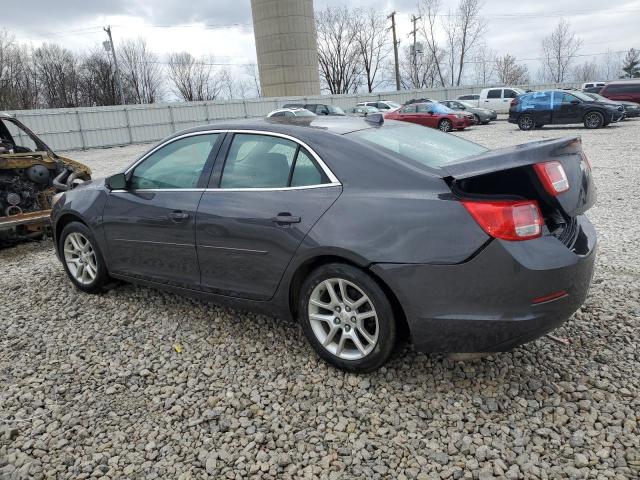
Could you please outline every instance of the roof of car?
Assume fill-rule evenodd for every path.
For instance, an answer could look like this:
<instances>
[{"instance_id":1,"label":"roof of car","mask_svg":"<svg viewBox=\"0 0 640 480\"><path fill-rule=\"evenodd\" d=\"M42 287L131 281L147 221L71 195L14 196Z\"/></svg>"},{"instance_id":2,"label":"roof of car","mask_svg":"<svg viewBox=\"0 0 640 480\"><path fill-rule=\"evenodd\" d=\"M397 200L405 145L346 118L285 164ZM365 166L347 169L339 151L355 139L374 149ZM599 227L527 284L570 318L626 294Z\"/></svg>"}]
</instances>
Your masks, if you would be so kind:
<instances>
[{"instance_id":1,"label":"roof of car","mask_svg":"<svg viewBox=\"0 0 640 480\"><path fill-rule=\"evenodd\" d=\"M252 119L228 121L222 121L195 127L177 133L173 136L202 131L215 130L248 130L265 131L288 134L294 134L302 129L313 129L321 131L325 131L341 135L355 131L376 127L372 123L368 122L362 117L336 116L310 116L308 117L283 117Z\"/></svg>"},{"instance_id":2,"label":"roof of car","mask_svg":"<svg viewBox=\"0 0 640 480\"><path fill-rule=\"evenodd\" d=\"M624 80L619 80L608 82L607 85L629 84L639 84L640 80L638 79L622 79Z\"/></svg>"}]
</instances>

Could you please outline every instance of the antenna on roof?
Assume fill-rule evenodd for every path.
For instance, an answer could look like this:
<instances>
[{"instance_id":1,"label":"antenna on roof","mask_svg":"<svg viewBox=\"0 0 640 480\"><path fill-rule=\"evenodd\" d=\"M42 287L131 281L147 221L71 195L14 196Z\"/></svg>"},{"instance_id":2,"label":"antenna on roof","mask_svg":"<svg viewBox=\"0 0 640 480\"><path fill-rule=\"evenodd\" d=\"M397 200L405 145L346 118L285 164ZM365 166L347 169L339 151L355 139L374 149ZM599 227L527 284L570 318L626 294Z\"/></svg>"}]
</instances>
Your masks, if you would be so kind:
<instances>
[{"instance_id":1,"label":"antenna on roof","mask_svg":"<svg viewBox=\"0 0 640 480\"><path fill-rule=\"evenodd\" d=\"M379 113L370 113L364 117L364 120L369 123L380 126L384 123L384 118L383 114Z\"/></svg>"}]
</instances>

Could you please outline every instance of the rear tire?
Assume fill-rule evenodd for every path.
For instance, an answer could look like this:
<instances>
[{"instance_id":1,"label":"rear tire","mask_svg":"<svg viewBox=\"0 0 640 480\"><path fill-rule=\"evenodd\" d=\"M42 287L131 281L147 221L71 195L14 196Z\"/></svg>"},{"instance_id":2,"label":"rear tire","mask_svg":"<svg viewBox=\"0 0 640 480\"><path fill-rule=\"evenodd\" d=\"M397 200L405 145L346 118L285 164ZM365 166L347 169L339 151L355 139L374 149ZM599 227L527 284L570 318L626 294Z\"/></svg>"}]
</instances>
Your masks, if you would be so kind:
<instances>
[{"instance_id":1,"label":"rear tire","mask_svg":"<svg viewBox=\"0 0 640 480\"><path fill-rule=\"evenodd\" d=\"M482 123L480 117L476 114L474 114L475 124L478 125Z\"/></svg>"},{"instance_id":2,"label":"rear tire","mask_svg":"<svg viewBox=\"0 0 640 480\"><path fill-rule=\"evenodd\" d=\"M393 352L396 342L396 324L391 304L382 289L373 278L363 271L350 265L339 263L332 263L321 266L309 274L302 284L298 301L298 317L304 333L312 347L323 360L342 370L355 373L365 373L373 371L385 364Z\"/></svg>"},{"instance_id":3,"label":"rear tire","mask_svg":"<svg viewBox=\"0 0 640 480\"><path fill-rule=\"evenodd\" d=\"M519 117L518 121L518 125L521 130L526 131L533 129L535 125L534 120L532 115L528 114L524 114Z\"/></svg>"},{"instance_id":4,"label":"rear tire","mask_svg":"<svg viewBox=\"0 0 640 480\"><path fill-rule=\"evenodd\" d=\"M87 293L100 293L109 281L109 277L104 258L90 229L81 222L71 222L62 229L58 243L58 249L62 263L69 278L78 289Z\"/></svg>"},{"instance_id":5,"label":"rear tire","mask_svg":"<svg viewBox=\"0 0 640 480\"><path fill-rule=\"evenodd\" d=\"M438 126L439 130L445 132L451 132L452 130L452 122L447 119L443 119L439 122Z\"/></svg>"},{"instance_id":6,"label":"rear tire","mask_svg":"<svg viewBox=\"0 0 640 480\"><path fill-rule=\"evenodd\" d=\"M603 116L600 112L594 111L587 113L584 118L584 124L585 128L590 129L597 129L603 127L605 122Z\"/></svg>"}]
</instances>

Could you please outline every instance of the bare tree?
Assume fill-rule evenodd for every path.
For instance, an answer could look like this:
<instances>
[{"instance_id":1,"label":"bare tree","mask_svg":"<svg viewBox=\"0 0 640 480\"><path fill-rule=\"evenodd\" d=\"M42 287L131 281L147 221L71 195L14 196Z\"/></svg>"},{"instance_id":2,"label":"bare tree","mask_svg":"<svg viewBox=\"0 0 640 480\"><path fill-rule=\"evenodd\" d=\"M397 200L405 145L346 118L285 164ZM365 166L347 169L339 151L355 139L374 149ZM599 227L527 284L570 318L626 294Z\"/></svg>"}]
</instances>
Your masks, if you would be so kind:
<instances>
[{"instance_id":1,"label":"bare tree","mask_svg":"<svg viewBox=\"0 0 640 480\"><path fill-rule=\"evenodd\" d=\"M589 61L586 61L581 64L577 65L573 70L574 78L576 82L586 82L596 80L598 79L600 69L597 63L593 60Z\"/></svg>"},{"instance_id":2,"label":"bare tree","mask_svg":"<svg viewBox=\"0 0 640 480\"><path fill-rule=\"evenodd\" d=\"M119 48L118 53L121 72L125 93L129 103L136 103L145 104L154 103L162 99L162 83L163 79L157 55L148 49L146 42L142 37L135 40L124 40Z\"/></svg>"},{"instance_id":3,"label":"bare tree","mask_svg":"<svg viewBox=\"0 0 640 480\"><path fill-rule=\"evenodd\" d=\"M421 53L416 53L415 60L415 64L413 53L410 47L404 47L400 64L402 86L407 89L432 88L439 83L438 73L435 60L432 56L431 52L427 50Z\"/></svg>"},{"instance_id":4,"label":"bare tree","mask_svg":"<svg viewBox=\"0 0 640 480\"><path fill-rule=\"evenodd\" d=\"M495 75L495 58L497 57L497 53L493 50L489 49L485 43L481 43L476 49L473 58L475 77L475 84L484 86L490 84Z\"/></svg>"},{"instance_id":5,"label":"bare tree","mask_svg":"<svg viewBox=\"0 0 640 480\"><path fill-rule=\"evenodd\" d=\"M458 58L458 69L456 85L460 85L465 63L470 51L476 46L485 32L487 25L485 20L480 15L481 4L479 0L460 0L457 12L457 32L459 36L458 43L459 53Z\"/></svg>"},{"instance_id":6,"label":"bare tree","mask_svg":"<svg viewBox=\"0 0 640 480\"><path fill-rule=\"evenodd\" d=\"M441 86L445 86L445 82L441 63L444 53L441 48L436 39L437 35L437 19L439 14L440 4L440 0L423 0L419 7L420 14L423 20L422 26L421 30L431 56L434 60L436 69Z\"/></svg>"},{"instance_id":7,"label":"bare tree","mask_svg":"<svg viewBox=\"0 0 640 480\"><path fill-rule=\"evenodd\" d=\"M257 64L246 65L246 73L251 77L251 81L254 87L257 97L260 98L261 96L261 91L259 75L259 70Z\"/></svg>"},{"instance_id":8,"label":"bare tree","mask_svg":"<svg viewBox=\"0 0 640 480\"><path fill-rule=\"evenodd\" d=\"M569 22L561 19L551 34L542 40L542 46L545 70L549 77L553 82L560 83L566 80L569 72L569 68L571 63L575 57L583 41L576 37L574 32L571 31Z\"/></svg>"},{"instance_id":9,"label":"bare tree","mask_svg":"<svg viewBox=\"0 0 640 480\"><path fill-rule=\"evenodd\" d=\"M601 63L601 70L602 80L609 80L614 79L619 77L621 70L622 62L620 54L618 52L614 52L608 48Z\"/></svg>"},{"instance_id":10,"label":"bare tree","mask_svg":"<svg viewBox=\"0 0 640 480\"><path fill-rule=\"evenodd\" d=\"M354 10L354 17L356 32L355 38L358 48L364 76L366 76L366 80L368 92L372 92L382 82L376 77L390 52L391 48L387 38L388 36L386 22L386 16L382 13L372 8L366 11L361 9Z\"/></svg>"},{"instance_id":11,"label":"bare tree","mask_svg":"<svg viewBox=\"0 0 640 480\"><path fill-rule=\"evenodd\" d=\"M509 54L504 54L506 55L496 57L495 64L496 73L500 84L505 85L519 85L527 83L529 80L528 70L526 66L517 64L515 57Z\"/></svg>"},{"instance_id":12,"label":"bare tree","mask_svg":"<svg viewBox=\"0 0 640 480\"><path fill-rule=\"evenodd\" d=\"M110 55L101 48L97 47L81 58L79 68L81 100L81 105L92 106L117 105L120 101L117 89L114 69L111 60Z\"/></svg>"},{"instance_id":13,"label":"bare tree","mask_svg":"<svg viewBox=\"0 0 640 480\"><path fill-rule=\"evenodd\" d=\"M346 7L327 8L316 15L318 47L318 57L321 75L326 87L331 94L347 93L355 91L359 83L359 76L361 71L360 56L357 39L358 32L357 24L351 11Z\"/></svg>"},{"instance_id":14,"label":"bare tree","mask_svg":"<svg viewBox=\"0 0 640 480\"><path fill-rule=\"evenodd\" d=\"M222 84L213 68L214 58L202 58L198 60L187 52L169 54L168 65L168 77L173 85L174 91L179 97L186 101L195 101L212 100L218 97L222 88Z\"/></svg>"},{"instance_id":15,"label":"bare tree","mask_svg":"<svg viewBox=\"0 0 640 480\"><path fill-rule=\"evenodd\" d=\"M44 105L50 108L61 108L78 106L80 102L78 63L76 58L72 52L57 45L45 43L34 51L34 60L39 87Z\"/></svg>"}]
</instances>

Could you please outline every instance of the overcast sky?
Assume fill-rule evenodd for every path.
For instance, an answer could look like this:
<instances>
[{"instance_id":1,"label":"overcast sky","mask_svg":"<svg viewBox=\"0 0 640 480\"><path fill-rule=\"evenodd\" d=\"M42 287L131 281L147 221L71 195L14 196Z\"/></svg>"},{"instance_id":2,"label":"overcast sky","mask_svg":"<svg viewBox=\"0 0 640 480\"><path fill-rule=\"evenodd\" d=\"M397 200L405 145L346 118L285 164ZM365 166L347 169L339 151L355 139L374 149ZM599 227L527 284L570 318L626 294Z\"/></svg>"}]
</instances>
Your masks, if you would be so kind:
<instances>
[{"instance_id":1,"label":"overcast sky","mask_svg":"<svg viewBox=\"0 0 640 480\"><path fill-rule=\"evenodd\" d=\"M124 38L141 36L146 38L152 50L163 56L167 53L185 50L195 55L214 55L218 62L236 64L255 62L255 49L249 0L57 0L7 0L3 2L0 26L12 32L18 40L31 43L36 46L43 42L53 42L77 51L85 50L102 42L106 37L100 26L111 24L116 45ZM486 41L489 47L500 54L509 53L522 60L540 58L540 39L551 31L560 18L570 21L573 29L584 42L579 54L598 54L608 50L625 51L632 47L640 48L640 0L533 0L517 2L510 0L485 0L482 12L488 23ZM397 11L399 37L404 45L409 43L410 15L417 12L418 0L314 0L315 10L347 3L351 6L373 7L382 12ZM534 77L538 68L537 60L526 60ZM444 14L448 4L455 5L455 0L442 0Z\"/></svg>"}]
</instances>

